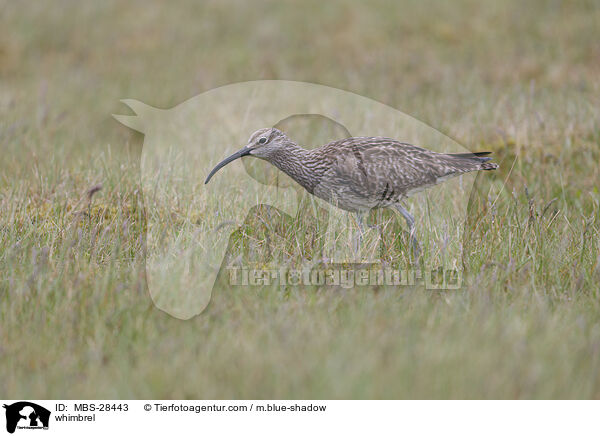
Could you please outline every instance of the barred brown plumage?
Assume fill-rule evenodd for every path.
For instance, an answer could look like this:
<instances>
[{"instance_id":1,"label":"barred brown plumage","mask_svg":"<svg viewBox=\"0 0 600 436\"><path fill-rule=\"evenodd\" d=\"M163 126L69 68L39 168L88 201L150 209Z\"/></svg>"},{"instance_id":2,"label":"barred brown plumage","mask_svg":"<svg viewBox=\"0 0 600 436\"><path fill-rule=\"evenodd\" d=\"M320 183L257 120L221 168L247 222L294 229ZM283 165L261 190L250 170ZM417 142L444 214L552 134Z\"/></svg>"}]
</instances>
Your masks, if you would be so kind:
<instances>
[{"instance_id":1,"label":"barred brown plumage","mask_svg":"<svg viewBox=\"0 0 600 436\"><path fill-rule=\"evenodd\" d=\"M406 220L411 234L411 241L416 244L414 237L414 219L402 205L402 200L414 194L460 174L482 170L495 170L499 166L490 161L489 152L449 154L436 152L386 137L351 137L335 141L312 150L303 149L280 130L275 128L263 128L253 133L246 146L216 165L205 180L205 185L218 170L230 162L243 156L249 155L268 161L293 179L310 193L340 208L357 214L359 223L362 227L362 216L373 208L392 207L398 210Z\"/></svg>"}]
</instances>

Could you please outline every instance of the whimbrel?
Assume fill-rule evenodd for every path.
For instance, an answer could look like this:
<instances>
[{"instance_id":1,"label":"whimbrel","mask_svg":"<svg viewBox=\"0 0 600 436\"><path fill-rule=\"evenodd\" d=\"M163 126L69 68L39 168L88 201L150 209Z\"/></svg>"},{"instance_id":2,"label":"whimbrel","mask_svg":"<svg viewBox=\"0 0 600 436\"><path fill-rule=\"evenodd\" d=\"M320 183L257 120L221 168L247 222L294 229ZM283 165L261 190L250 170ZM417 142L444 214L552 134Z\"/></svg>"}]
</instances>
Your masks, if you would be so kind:
<instances>
[{"instance_id":1,"label":"whimbrel","mask_svg":"<svg viewBox=\"0 0 600 436\"><path fill-rule=\"evenodd\" d=\"M414 236L415 220L402 204L405 198L460 174L481 170L495 170L499 165L490 162L489 152L449 154L436 152L386 137L352 137L332 142L312 150L302 148L281 131L275 128L262 128L251 135L246 146L217 164L205 180L205 185L220 168L237 159L247 155L266 160L291 177L310 193L340 208L357 214L359 226L363 229L364 216L373 208L394 208L403 216L407 223L413 248L418 252L418 244Z\"/></svg>"}]
</instances>

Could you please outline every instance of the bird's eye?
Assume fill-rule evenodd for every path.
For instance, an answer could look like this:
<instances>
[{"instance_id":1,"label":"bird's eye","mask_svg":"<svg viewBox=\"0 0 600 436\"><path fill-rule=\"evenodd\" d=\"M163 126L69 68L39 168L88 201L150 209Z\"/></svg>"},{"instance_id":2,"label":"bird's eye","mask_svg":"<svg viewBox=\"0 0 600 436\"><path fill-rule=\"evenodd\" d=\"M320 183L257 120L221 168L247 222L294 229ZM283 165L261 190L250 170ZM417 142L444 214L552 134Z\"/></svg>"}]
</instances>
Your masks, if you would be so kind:
<instances>
[{"instance_id":1,"label":"bird's eye","mask_svg":"<svg viewBox=\"0 0 600 436\"><path fill-rule=\"evenodd\" d=\"M267 139L268 138L263 137L261 138L260 138L258 142L259 144L263 144L266 143Z\"/></svg>"}]
</instances>

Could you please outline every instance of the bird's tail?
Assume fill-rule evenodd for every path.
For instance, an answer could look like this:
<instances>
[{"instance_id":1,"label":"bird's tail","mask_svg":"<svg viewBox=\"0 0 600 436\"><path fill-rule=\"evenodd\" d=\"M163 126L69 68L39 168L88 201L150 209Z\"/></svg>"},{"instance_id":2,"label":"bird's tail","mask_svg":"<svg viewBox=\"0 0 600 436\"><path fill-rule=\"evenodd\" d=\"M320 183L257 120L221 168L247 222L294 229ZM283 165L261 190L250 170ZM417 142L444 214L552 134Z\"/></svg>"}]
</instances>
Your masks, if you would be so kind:
<instances>
[{"instance_id":1,"label":"bird's tail","mask_svg":"<svg viewBox=\"0 0 600 436\"><path fill-rule=\"evenodd\" d=\"M459 158L474 158L472 159L478 158L482 161L487 161L491 160L491 157L483 157L489 155L493 152L487 151L483 152L463 153L449 153L448 156Z\"/></svg>"},{"instance_id":2,"label":"bird's tail","mask_svg":"<svg viewBox=\"0 0 600 436\"><path fill-rule=\"evenodd\" d=\"M480 170L495 170L500 166L497 164L492 162L489 162L481 164Z\"/></svg>"},{"instance_id":3,"label":"bird's tail","mask_svg":"<svg viewBox=\"0 0 600 436\"><path fill-rule=\"evenodd\" d=\"M492 162L488 162L493 158L487 156L492 153L488 151L483 152L463 153L448 154L446 155L452 158L463 162L464 163L468 162L472 164L480 164L474 169L481 170L494 170L498 168L498 164Z\"/></svg>"}]
</instances>

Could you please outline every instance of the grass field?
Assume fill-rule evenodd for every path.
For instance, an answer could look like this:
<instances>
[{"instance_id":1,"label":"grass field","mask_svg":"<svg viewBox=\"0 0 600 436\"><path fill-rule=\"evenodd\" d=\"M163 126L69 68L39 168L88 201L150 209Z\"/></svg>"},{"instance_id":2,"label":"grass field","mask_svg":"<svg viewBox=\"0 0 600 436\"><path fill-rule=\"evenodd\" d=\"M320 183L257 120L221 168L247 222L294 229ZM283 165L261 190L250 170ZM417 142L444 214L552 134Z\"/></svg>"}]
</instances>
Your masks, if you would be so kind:
<instances>
[{"instance_id":1,"label":"grass field","mask_svg":"<svg viewBox=\"0 0 600 436\"><path fill-rule=\"evenodd\" d=\"M401 2L256 2L183 2L170 6L157 2L0 2L0 398L600 398L600 65L600 8L597 2L517 1ZM417 288L339 289L279 289L272 286L239 293L218 282L208 311L182 322L156 309L149 296L144 269L147 218L140 180L140 161L144 137L117 123L110 115L127 111L118 100L131 97L165 109L203 92L229 83L259 79L284 79L318 83L367 96L416 117L470 149L492 150L501 169L478 182L470 204L464 260L468 284L460 291L432 292ZM497 198L489 196L490 187L503 187ZM102 188L90 198L88 191L100 183ZM197 209L195 220L208 219Z\"/></svg>"}]
</instances>

